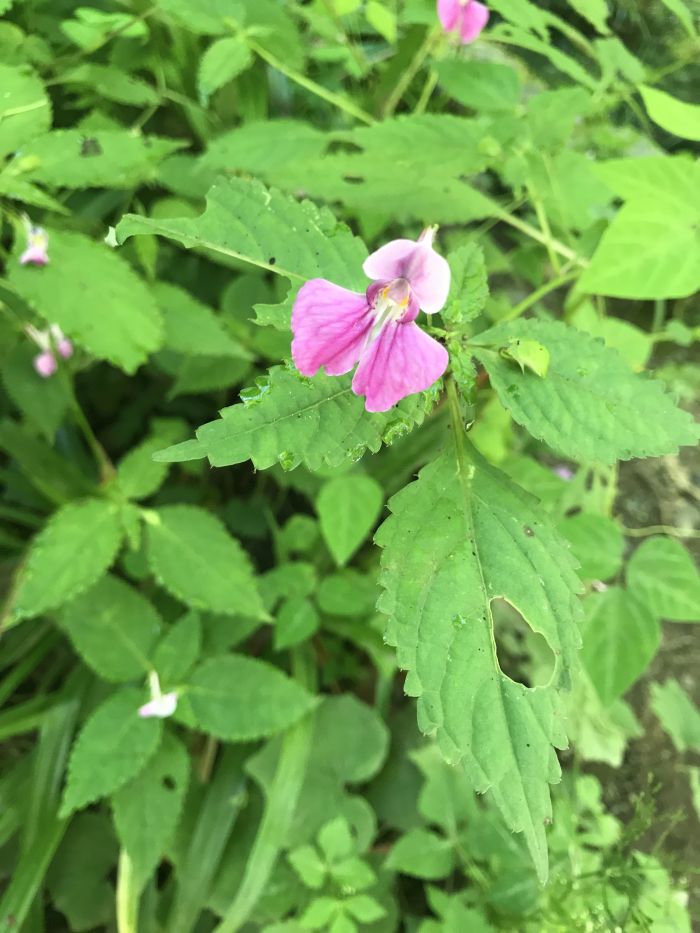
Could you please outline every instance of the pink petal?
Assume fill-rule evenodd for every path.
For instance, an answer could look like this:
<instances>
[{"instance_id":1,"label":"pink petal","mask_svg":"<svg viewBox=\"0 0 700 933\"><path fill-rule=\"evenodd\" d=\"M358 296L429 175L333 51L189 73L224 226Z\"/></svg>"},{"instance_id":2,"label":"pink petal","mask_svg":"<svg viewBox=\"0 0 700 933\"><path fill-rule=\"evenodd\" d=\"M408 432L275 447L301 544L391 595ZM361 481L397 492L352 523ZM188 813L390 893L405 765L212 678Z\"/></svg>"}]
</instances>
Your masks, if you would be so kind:
<instances>
[{"instance_id":1,"label":"pink petal","mask_svg":"<svg viewBox=\"0 0 700 933\"><path fill-rule=\"evenodd\" d=\"M138 710L138 715L143 718L166 718L170 716L175 712L177 705L177 692L172 692L154 698L142 706Z\"/></svg>"},{"instance_id":2,"label":"pink petal","mask_svg":"<svg viewBox=\"0 0 700 933\"><path fill-rule=\"evenodd\" d=\"M67 338L63 338L58 342L57 347L58 351L60 355L63 359L67 359L71 357L73 353L73 346L71 341Z\"/></svg>"},{"instance_id":3,"label":"pink petal","mask_svg":"<svg viewBox=\"0 0 700 933\"><path fill-rule=\"evenodd\" d=\"M447 261L432 249L432 227L417 241L398 239L390 242L371 254L362 267L367 276L376 280L392 280L398 278L407 278L422 310L427 313L435 313L444 306L449 291L450 279L450 270Z\"/></svg>"},{"instance_id":4,"label":"pink petal","mask_svg":"<svg viewBox=\"0 0 700 933\"><path fill-rule=\"evenodd\" d=\"M438 16L445 32L450 32L456 28L461 10L461 5L459 0L438 0L437 5Z\"/></svg>"},{"instance_id":5,"label":"pink petal","mask_svg":"<svg viewBox=\"0 0 700 933\"><path fill-rule=\"evenodd\" d=\"M389 322L363 355L353 380L352 387L355 394L366 396L365 406L367 411L376 412L386 411L403 398L429 388L444 372L448 363L448 353L444 347L425 333L414 323Z\"/></svg>"},{"instance_id":6,"label":"pink petal","mask_svg":"<svg viewBox=\"0 0 700 933\"><path fill-rule=\"evenodd\" d=\"M42 266L48 264L49 258L46 252L45 248L37 246L29 246L21 255L19 261L21 265L32 264Z\"/></svg>"},{"instance_id":7,"label":"pink petal","mask_svg":"<svg viewBox=\"0 0 700 933\"><path fill-rule=\"evenodd\" d=\"M474 41L481 34L489 19L490 13L487 7L476 0L469 0L468 4L463 8L460 30L461 40L464 45Z\"/></svg>"},{"instance_id":8,"label":"pink petal","mask_svg":"<svg viewBox=\"0 0 700 933\"><path fill-rule=\"evenodd\" d=\"M328 375L336 376L349 372L358 361L367 336L373 324L373 318L366 296L355 293L322 279L313 279L303 285L296 298L292 314L292 357L297 368L303 376L312 376L323 366Z\"/></svg>"},{"instance_id":9,"label":"pink petal","mask_svg":"<svg viewBox=\"0 0 700 933\"><path fill-rule=\"evenodd\" d=\"M47 350L36 356L33 361L35 371L43 378L47 378L51 376L56 372L57 366L57 362L52 352Z\"/></svg>"}]
</instances>

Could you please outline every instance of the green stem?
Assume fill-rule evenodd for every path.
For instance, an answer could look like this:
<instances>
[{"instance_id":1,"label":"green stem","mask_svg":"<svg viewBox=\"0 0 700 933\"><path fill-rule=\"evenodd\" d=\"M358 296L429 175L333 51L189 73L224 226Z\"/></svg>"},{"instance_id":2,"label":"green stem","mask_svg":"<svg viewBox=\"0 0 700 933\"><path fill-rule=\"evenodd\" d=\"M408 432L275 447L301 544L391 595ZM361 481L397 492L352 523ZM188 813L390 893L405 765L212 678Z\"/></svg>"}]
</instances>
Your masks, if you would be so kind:
<instances>
[{"instance_id":1,"label":"green stem","mask_svg":"<svg viewBox=\"0 0 700 933\"><path fill-rule=\"evenodd\" d=\"M536 214L539 225L545 237L545 243L550 263L556 275L560 274L561 270L557 254L552 245L553 237L551 229L542 201L532 187L528 185L528 189Z\"/></svg>"},{"instance_id":2,"label":"green stem","mask_svg":"<svg viewBox=\"0 0 700 933\"><path fill-rule=\"evenodd\" d=\"M644 537L662 534L674 537L683 538L700 538L700 532L689 528L685 529L666 525L654 525L641 528L630 528L622 527L623 534L628 537Z\"/></svg>"},{"instance_id":3,"label":"green stem","mask_svg":"<svg viewBox=\"0 0 700 933\"><path fill-rule=\"evenodd\" d=\"M654 303L654 308L652 328L652 333L656 334L662 330L665 321L666 313L666 301L663 299L656 299Z\"/></svg>"},{"instance_id":4,"label":"green stem","mask_svg":"<svg viewBox=\"0 0 700 933\"><path fill-rule=\"evenodd\" d=\"M579 255L560 241L554 238L548 238L540 230L519 218L504 211L498 210L495 215L498 220L508 224L546 247L550 247L554 251L560 255L582 267L588 267L589 261Z\"/></svg>"},{"instance_id":5,"label":"green stem","mask_svg":"<svg viewBox=\"0 0 700 933\"><path fill-rule=\"evenodd\" d=\"M250 37L245 38L251 50L275 69L305 89L351 116L369 125L375 122L374 118L365 111L358 107L350 100L344 96L329 90L294 69L292 69Z\"/></svg>"},{"instance_id":6,"label":"green stem","mask_svg":"<svg viewBox=\"0 0 700 933\"><path fill-rule=\"evenodd\" d=\"M133 864L126 850L122 848L119 855L116 897L116 905L117 927L118 933L138 933L138 922L139 892L133 870Z\"/></svg>"},{"instance_id":7,"label":"green stem","mask_svg":"<svg viewBox=\"0 0 700 933\"><path fill-rule=\"evenodd\" d=\"M99 466L101 482L106 483L115 477L115 469L110 459L95 435L87 418L78 400L71 379L67 379L70 402L75 421L82 433Z\"/></svg>"},{"instance_id":8,"label":"green stem","mask_svg":"<svg viewBox=\"0 0 700 933\"><path fill-rule=\"evenodd\" d=\"M571 271L563 273L541 286L516 305L504 316L500 320L505 321L517 318L535 304L543 297L562 286L577 279L580 275L580 271Z\"/></svg>"},{"instance_id":9,"label":"green stem","mask_svg":"<svg viewBox=\"0 0 700 933\"><path fill-rule=\"evenodd\" d=\"M290 827L304 780L311 743L312 731L312 721L309 715L285 733L275 775L267 797L267 803L245 871L241 884L231 906L213 933L235 933L246 923L260 897L264 893ZM298 649L292 653L293 671L296 679L309 689L314 689L315 674L312 659L305 649Z\"/></svg>"},{"instance_id":10,"label":"green stem","mask_svg":"<svg viewBox=\"0 0 700 933\"><path fill-rule=\"evenodd\" d=\"M437 26L428 31L424 40L417 50L407 67L402 73L397 83L385 102L381 112L384 119L392 116L405 92L422 66L426 58L443 34L441 26Z\"/></svg>"},{"instance_id":11,"label":"green stem","mask_svg":"<svg viewBox=\"0 0 700 933\"><path fill-rule=\"evenodd\" d=\"M414 110L415 115L424 113L434 90L438 82L438 73L432 68L429 73L418 101Z\"/></svg>"}]
</instances>

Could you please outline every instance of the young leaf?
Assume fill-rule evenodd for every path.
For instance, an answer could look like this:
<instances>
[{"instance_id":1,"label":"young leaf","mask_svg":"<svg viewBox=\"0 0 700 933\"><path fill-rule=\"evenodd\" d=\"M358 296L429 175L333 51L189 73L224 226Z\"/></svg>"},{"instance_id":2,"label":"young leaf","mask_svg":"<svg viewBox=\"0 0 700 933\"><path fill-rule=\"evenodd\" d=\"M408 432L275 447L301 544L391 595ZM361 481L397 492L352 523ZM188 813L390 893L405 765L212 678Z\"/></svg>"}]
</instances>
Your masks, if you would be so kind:
<instances>
[{"instance_id":1,"label":"young leaf","mask_svg":"<svg viewBox=\"0 0 700 933\"><path fill-rule=\"evenodd\" d=\"M154 575L165 588L184 603L193 607L228 614L240 614L262 619L264 612L248 556L235 538L229 535L221 522L214 516L203 509L186 505L173 505L149 512L147 518L148 559Z\"/></svg>"},{"instance_id":2,"label":"young leaf","mask_svg":"<svg viewBox=\"0 0 700 933\"><path fill-rule=\"evenodd\" d=\"M311 637L318 629L320 625L319 615L313 604L307 598L297 597L288 600L283 603L275 619L274 638L274 648L278 651L297 645Z\"/></svg>"},{"instance_id":3,"label":"young leaf","mask_svg":"<svg viewBox=\"0 0 700 933\"><path fill-rule=\"evenodd\" d=\"M486 369L501 402L529 432L566 456L609 463L616 460L675 453L680 445L696 443L698 432L690 416L675 405L660 383L631 372L616 352L608 349L600 342L559 322L518 319L481 333L476 339L481 346L470 348ZM542 378L504 359L497 350L517 338L538 341L549 351L550 363L546 377Z\"/></svg>"},{"instance_id":4,"label":"young leaf","mask_svg":"<svg viewBox=\"0 0 700 933\"><path fill-rule=\"evenodd\" d=\"M45 131L51 124L51 106L43 84L28 67L16 67L0 64L0 86L2 90L2 99L0 103L0 160L12 153L33 137Z\"/></svg>"},{"instance_id":5,"label":"young leaf","mask_svg":"<svg viewBox=\"0 0 700 933\"><path fill-rule=\"evenodd\" d=\"M348 561L366 538L379 517L384 496L381 486L370 477L359 474L334 478L324 484L316 500L316 507L319 515L321 532L338 566L342 566Z\"/></svg>"},{"instance_id":6,"label":"young leaf","mask_svg":"<svg viewBox=\"0 0 700 933\"><path fill-rule=\"evenodd\" d=\"M700 575L690 555L680 542L671 538L653 537L642 543L633 554L627 567L627 585L636 598L650 608L657 617L679 622L700 622Z\"/></svg>"},{"instance_id":7,"label":"young leaf","mask_svg":"<svg viewBox=\"0 0 700 933\"><path fill-rule=\"evenodd\" d=\"M424 828L416 827L404 834L393 847L387 859L387 867L407 875L426 880L436 880L447 877L455 867L455 858L454 847L451 842L434 832Z\"/></svg>"},{"instance_id":8,"label":"young leaf","mask_svg":"<svg viewBox=\"0 0 700 933\"><path fill-rule=\"evenodd\" d=\"M234 742L252 741L273 735L291 726L314 707L317 700L299 684L271 665L259 660L238 655L226 655L206 660L194 671L185 690L196 721L201 729L217 738Z\"/></svg>"},{"instance_id":9,"label":"young leaf","mask_svg":"<svg viewBox=\"0 0 700 933\"><path fill-rule=\"evenodd\" d=\"M195 663L200 653L202 638L202 628L200 618L196 612L190 611L171 626L156 646L153 656L153 664L163 684L167 686L176 684L183 679Z\"/></svg>"},{"instance_id":10,"label":"young leaf","mask_svg":"<svg viewBox=\"0 0 700 933\"><path fill-rule=\"evenodd\" d=\"M110 566L123 539L118 506L101 499L87 499L71 503L57 512L32 543L27 560L20 572L19 583L12 602L13 616L16 621L35 616L60 606L92 585Z\"/></svg>"},{"instance_id":11,"label":"young leaf","mask_svg":"<svg viewBox=\"0 0 700 933\"><path fill-rule=\"evenodd\" d=\"M207 356L229 356L249 360L250 355L227 331L221 320L214 312L183 289L161 281L154 286L154 294L163 315L165 328L164 347L180 353Z\"/></svg>"},{"instance_id":12,"label":"young leaf","mask_svg":"<svg viewBox=\"0 0 700 933\"><path fill-rule=\"evenodd\" d=\"M249 67L253 60L253 56L247 44L242 38L235 36L218 39L206 50L200 62L197 85L200 102L206 107L212 94Z\"/></svg>"},{"instance_id":13,"label":"young leaf","mask_svg":"<svg viewBox=\"0 0 700 933\"><path fill-rule=\"evenodd\" d=\"M579 640L577 624L579 584L568 549L534 499L489 465L471 446L457 447L458 459L449 451L420 472L419 478L390 500L391 517L380 527L375 539L383 550L381 583L385 590L377 606L389 616L387 639L396 646L399 666L407 670L406 692L417 697L420 729L436 735L441 750L450 763L461 764L478 793L489 790L511 829L524 832L540 878L547 876L546 821L552 816L547 784L558 781L561 772L553 749L566 747L556 687L568 686ZM544 636L556 659L552 680L548 686L530 689L502 674L496 653L491 601L501 597L515 607L533 630Z\"/></svg>"},{"instance_id":14,"label":"young leaf","mask_svg":"<svg viewBox=\"0 0 700 933\"><path fill-rule=\"evenodd\" d=\"M278 462L288 469L302 463L314 472L324 464L332 466L359 459L367 449L375 454L384 443L389 443L397 432L405 432L423 421L426 403L421 395L410 396L388 412L373 414L365 412L363 400L352 393L350 376L335 378L319 374L308 380L285 368L274 366L254 396L249 395L243 403L223 409L219 420L202 425L197 432L197 442L213 466L226 466L250 459L257 469L266 469ZM179 445L172 450L179 457ZM167 450L160 456L164 459L170 454Z\"/></svg>"},{"instance_id":15,"label":"young leaf","mask_svg":"<svg viewBox=\"0 0 700 933\"><path fill-rule=\"evenodd\" d=\"M583 512L564 519L559 525L559 530L571 544L574 555L580 563L579 574L584 580L607 580L614 576L621 568L624 549L624 539L618 524L610 518Z\"/></svg>"},{"instance_id":16,"label":"young leaf","mask_svg":"<svg viewBox=\"0 0 700 933\"><path fill-rule=\"evenodd\" d=\"M651 687L651 707L671 738L676 749L682 754L689 748L700 754L700 713L692 700L676 680L670 679L663 684L653 683Z\"/></svg>"},{"instance_id":17,"label":"young leaf","mask_svg":"<svg viewBox=\"0 0 700 933\"><path fill-rule=\"evenodd\" d=\"M139 500L146 498L154 494L161 486L168 474L168 466L160 462L155 462L152 457L162 446L163 441L157 438L148 438L141 443L131 449L120 461L117 468L117 480L120 488L126 498Z\"/></svg>"},{"instance_id":18,"label":"young leaf","mask_svg":"<svg viewBox=\"0 0 700 933\"><path fill-rule=\"evenodd\" d=\"M368 283L362 271L362 264L367 255L364 245L326 209L320 209L308 201L299 202L274 190L268 190L259 182L237 178L218 181L208 193L206 211L196 218L152 219L132 214L126 215L116 228L119 243L136 234L158 234L177 240L187 247L198 247L261 267L298 281L321 276L346 287L364 291Z\"/></svg>"},{"instance_id":19,"label":"young leaf","mask_svg":"<svg viewBox=\"0 0 700 933\"><path fill-rule=\"evenodd\" d=\"M162 320L152 295L126 262L110 248L76 233L55 231L50 234L50 263L42 268L11 263L9 277L14 288L47 322L58 324L68 336L98 358L105 359L124 369L128 373L133 373L162 343Z\"/></svg>"},{"instance_id":20,"label":"young leaf","mask_svg":"<svg viewBox=\"0 0 700 933\"><path fill-rule=\"evenodd\" d=\"M462 327L474 319L483 311L489 292L486 269L483 251L476 243L469 243L450 253L448 259L451 272L451 280L447 303L441 314L446 323Z\"/></svg>"},{"instance_id":21,"label":"young leaf","mask_svg":"<svg viewBox=\"0 0 700 933\"><path fill-rule=\"evenodd\" d=\"M125 688L107 698L93 713L85 724L72 749L68 769L68 779L59 813L63 817L117 790L138 773L155 753L160 741L162 722L154 718L140 718L137 711L142 701L142 692L135 688Z\"/></svg>"},{"instance_id":22,"label":"young leaf","mask_svg":"<svg viewBox=\"0 0 700 933\"><path fill-rule=\"evenodd\" d=\"M153 646L161 630L160 618L150 602L139 592L117 577L107 574L96 584L65 607L58 619L61 628L65 630L79 654L103 678L117 683L144 676L151 669L150 658Z\"/></svg>"},{"instance_id":23,"label":"young leaf","mask_svg":"<svg viewBox=\"0 0 700 933\"><path fill-rule=\"evenodd\" d=\"M641 85L639 90L650 118L667 132L685 139L700 141L700 105L682 101L661 90L645 85Z\"/></svg>"},{"instance_id":24,"label":"young leaf","mask_svg":"<svg viewBox=\"0 0 700 933\"><path fill-rule=\"evenodd\" d=\"M612 586L606 592L590 595L586 602L587 619L584 631L582 658L587 671L603 703L609 705L619 697L644 673L658 650L661 638L660 622L645 605L624 589Z\"/></svg>"},{"instance_id":25,"label":"young leaf","mask_svg":"<svg viewBox=\"0 0 700 933\"><path fill-rule=\"evenodd\" d=\"M143 887L160 860L175 830L180 814L188 781L190 759L184 746L174 735L165 732L161 745L142 771L114 795L112 802L115 824L118 836L131 861L138 889Z\"/></svg>"}]
</instances>

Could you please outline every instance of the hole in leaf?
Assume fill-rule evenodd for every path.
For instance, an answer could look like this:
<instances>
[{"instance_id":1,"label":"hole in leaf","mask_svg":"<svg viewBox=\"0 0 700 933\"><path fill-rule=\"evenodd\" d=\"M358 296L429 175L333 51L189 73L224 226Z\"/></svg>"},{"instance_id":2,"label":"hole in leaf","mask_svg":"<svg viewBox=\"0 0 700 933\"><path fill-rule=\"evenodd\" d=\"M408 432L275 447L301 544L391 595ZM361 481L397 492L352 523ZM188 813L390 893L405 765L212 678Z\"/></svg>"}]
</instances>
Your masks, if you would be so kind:
<instances>
[{"instance_id":1,"label":"hole in leaf","mask_svg":"<svg viewBox=\"0 0 700 933\"><path fill-rule=\"evenodd\" d=\"M162 779L161 783L164 788L168 790L174 790L176 786L175 780L169 775L165 775Z\"/></svg>"},{"instance_id":2,"label":"hole in leaf","mask_svg":"<svg viewBox=\"0 0 700 933\"><path fill-rule=\"evenodd\" d=\"M364 184L365 180L362 176L344 175L343 179L346 183L354 185Z\"/></svg>"},{"instance_id":3,"label":"hole in leaf","mask_svg":"<svg viewBox=\"0 0 700 933\"><path fill-rule=\"evenodd\" d=\"M512 680L527 687L545 686L551 679L555 665L555 657L545 638L532 630L519 611L506 600L502 598L494 598L491 603L495 641L499 665L503 673Z\"/></svg>"},{"instance_id":4,"label":"hole in leaf","mask_svg":"<svg viewBox=\"0 0 700 933\"><path fill-rule=\"evenodd\" d=\"M364 152L363 147L353 142L347 140L337 139L331 141L326 148L324 155L345 154L359 154Z\"/></svg>"}]
</instances>

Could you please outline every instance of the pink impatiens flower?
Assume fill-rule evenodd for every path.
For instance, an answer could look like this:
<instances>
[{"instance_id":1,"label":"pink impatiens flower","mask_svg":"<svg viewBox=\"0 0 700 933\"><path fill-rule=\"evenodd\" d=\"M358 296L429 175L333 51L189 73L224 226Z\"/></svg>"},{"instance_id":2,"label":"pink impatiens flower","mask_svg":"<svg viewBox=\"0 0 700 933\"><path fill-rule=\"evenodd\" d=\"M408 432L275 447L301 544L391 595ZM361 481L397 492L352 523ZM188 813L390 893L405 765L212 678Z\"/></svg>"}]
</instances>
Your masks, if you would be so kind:
<instances>
[{"instance_id":1,"label":"pink impatiens flower","mask_svg":"<svg viewBox=\"0 0 700 933\"><path fill-rule=\"evenodd\" d=\"M56 350L63 359L67 359L73 354L73 346L70 340L64 334L59 326L54 324L45 330L40 330L32 325L26 325L25 332L34 341L41 351L33 360L34 369L43 378L47 378L53 375L57 369Z\"/></svg>"},{"instance_id":2,"label":"pink impatiens flower","mask_svg":"<svg viewBox=\"0 0 700 933\"><path fill-rule=\"evenodd\" d=\"M373 280L364 294L355 293L323 279L312 279L299 290L292 313L292 355L297 368L303 376L312 376L323 366L327 375L338 376L346 373L359 363L352 382L354 394L366 396L365 407L368 412L385 412L403 398L429 388L445 371L448 361L447 350L414 323L420 309L429 314L440 311L447 298L450 282L450 271L446 260L435 252L432 246L435 228L427 228L418 240L398 239L390 242L369 256L362 267L365 274Z\"/></svg>"},{"instance_id":3,"label":"pink impatiens flower","mask_svg":"<svg viewBox=\"0 0 700 933\"><path fill-rule=\"evenodd\" d=\"M26 222L27 242L27 247L21 255L19 261L22 265L29 264L43 266L49 263L48 248L49 237L47 233L42 227L34 226L28 221Z\"/></svg>"},{"instance_id":4,"label":"pink impatiens flower","mask_svg":"<svg viewBox=\"0 0 700 933\"><path fill-rule=\"evenodd\" d=\"M485 27L489 19L489 9L477 0L437 0L437 7L438 15L444 30L448 33L455 32L459 34L460 39L463 44L471 43L478 37Z\"/></svg>"}]
</instances>

